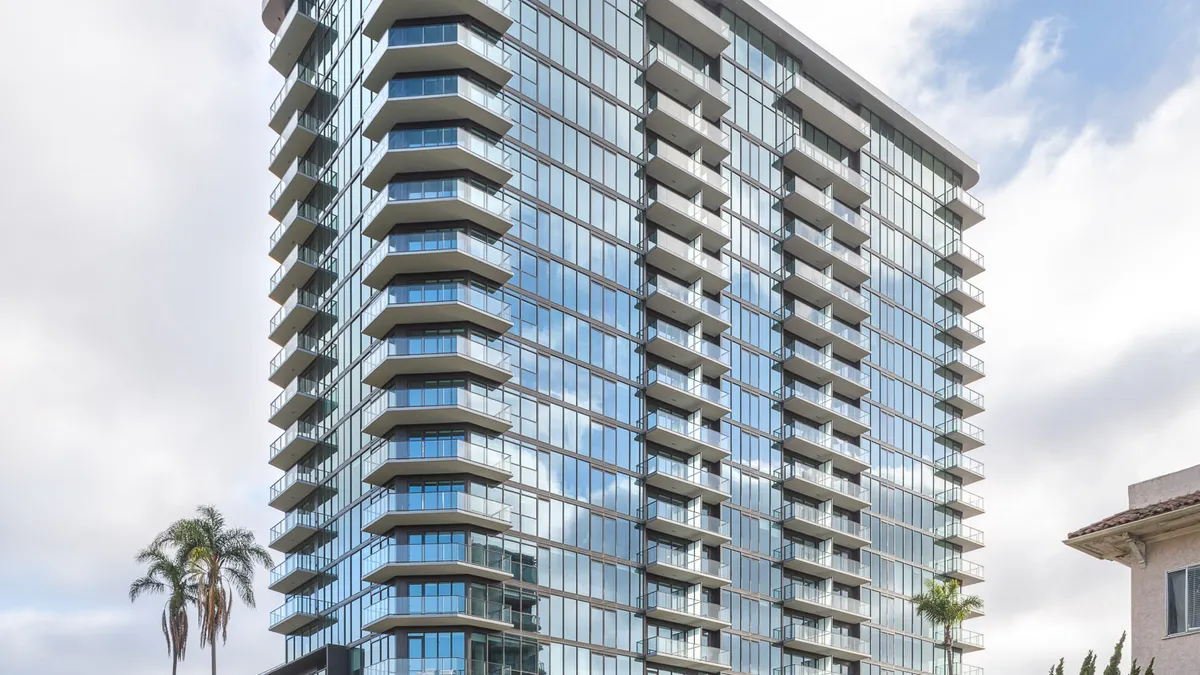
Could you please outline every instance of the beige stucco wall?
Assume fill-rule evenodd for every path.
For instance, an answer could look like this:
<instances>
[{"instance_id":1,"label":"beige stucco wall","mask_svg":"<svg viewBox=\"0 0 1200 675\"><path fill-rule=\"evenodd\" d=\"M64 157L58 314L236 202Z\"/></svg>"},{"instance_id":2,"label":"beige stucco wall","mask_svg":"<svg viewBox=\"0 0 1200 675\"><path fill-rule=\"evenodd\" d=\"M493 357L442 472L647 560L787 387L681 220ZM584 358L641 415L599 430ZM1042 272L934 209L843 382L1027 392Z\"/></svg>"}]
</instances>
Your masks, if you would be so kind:
<instances>
[{"instance_id":1,"label":"beige stucco wall","mask_svg":"<svg viewBox=\"0 0 1200 675\"><path fill-rule=\"evenodd\" d=\"M1128 489L1129 508L1139 508L1160 502L1200 490L1200 465L1131 485Z\"/></svg>"},{"instance_id":2,"label":"beige stucco wall","mask_svg":"<svg viewBox=\"0 0 1200 675\"><path fill-rule=\"evenodd\" d=\"M1200 563L1200 532L1194 533L1147 545L1147 567L1143 569L1135 563L1132 567L1132 655L1142 665L1155 658L1155 672L1165 675L1191 675L1200 672L1200 633L1196 633L1166 638L1166 572Z\"/></svg>"}]
</instances>

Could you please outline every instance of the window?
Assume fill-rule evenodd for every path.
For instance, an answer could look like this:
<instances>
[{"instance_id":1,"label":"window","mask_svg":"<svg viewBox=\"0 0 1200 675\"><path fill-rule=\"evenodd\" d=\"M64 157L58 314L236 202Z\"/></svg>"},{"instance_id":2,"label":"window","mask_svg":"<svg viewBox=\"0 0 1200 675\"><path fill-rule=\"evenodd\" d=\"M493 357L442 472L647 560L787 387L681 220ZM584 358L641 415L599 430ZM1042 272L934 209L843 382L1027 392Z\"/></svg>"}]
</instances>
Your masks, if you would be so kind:
<instances>
[{"instance_id":1,"label":"window","mask_svg":"<svg viewBox=\"0 0 1200 675\"><path fill-rule=\"evenodd\" d=\"M1200 630L1200 565L1185 569L1168 573L1167 578L1167 634L1171 635Z\"/></svg>"}]
</instances>

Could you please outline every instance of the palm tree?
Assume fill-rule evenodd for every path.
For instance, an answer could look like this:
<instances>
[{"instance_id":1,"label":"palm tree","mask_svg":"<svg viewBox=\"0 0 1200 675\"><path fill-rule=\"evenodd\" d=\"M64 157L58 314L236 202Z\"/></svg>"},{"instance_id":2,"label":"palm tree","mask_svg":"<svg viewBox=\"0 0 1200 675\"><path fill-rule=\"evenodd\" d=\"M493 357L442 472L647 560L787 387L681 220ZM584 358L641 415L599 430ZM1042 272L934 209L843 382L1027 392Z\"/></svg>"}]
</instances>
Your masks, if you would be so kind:
<instances>
[{"instance_id":1,"label":"palm tree","mask_svg":"<svg viewBox=\"0 0 1200 675\"><path fill-rule=\"evenodd\" d=\"M130 584L129 597L132 603L143 595L165 593L167 598L162 615L162 630L172 662L172 675L176 675L178 662L185 658L189 626L187 607L196 601L196 587L189 579L188 563L181 556L171 557L159 545L154 545L138 553L136 559L138 563L147 565L145 575Z\"/></svg>"},{"instance_id":2,"label":"palm tree","mask_svg":"<svg viewBox=\"0 0 1200 675\"><path fill-rule=\"evenodd\" d=\"M931 579L926 581L925 592L912 596L911 601L915 604L918 615L937 626L942 626L944 630L943 644L946 654L947 675L954 675L953 658L953 629L961 625L972 612L983 610L983 600L977 596L960 595L958 580L953 580L944 583Z\"/></svg>"},{"instance_id":3,"label":"palm tree","mask_svg":"<svg viewBox=\"0 0 1200 675\"><path fill-rule=\"evenodd\" d=\"M256 543L253 533L243 528L227 528L223 515L212 506L202 506L197 509L197 517L178 521L159 537L159 544L170 542L177 546L181 556L187 561L189 579L195 584L197 612L200 626L200 646L211 645L212 675L217 674L217 638L225 641L235 594L247 607L255 607L253 583L255 569L259 564L269 569L274 562L267 550Z\"/></svg>"}]
</instances>

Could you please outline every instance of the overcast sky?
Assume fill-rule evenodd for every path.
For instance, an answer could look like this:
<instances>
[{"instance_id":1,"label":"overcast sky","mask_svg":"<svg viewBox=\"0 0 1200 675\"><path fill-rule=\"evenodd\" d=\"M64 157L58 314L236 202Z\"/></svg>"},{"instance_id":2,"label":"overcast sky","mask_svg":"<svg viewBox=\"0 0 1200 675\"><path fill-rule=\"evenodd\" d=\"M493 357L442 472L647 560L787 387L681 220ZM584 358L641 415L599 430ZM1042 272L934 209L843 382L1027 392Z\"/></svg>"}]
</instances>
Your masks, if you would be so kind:
<instances>
[{"instance_id":1,"label":"overcast sky","mask_svg":"<svg viewBox=\"0 0 1200 675\"><path fill-rule=\"evenodd\" d=\"M0 157L0 412L0 632L0 674L158 674L169 666L158 625L159 601L129 605L125 590L138 571L131 558L164 524L208 500L264 537L279 515L266 507L267 490L277 473L264 460L276 432L264 421L276 389L265 380L273 348L264 337L270 315L267 198L275 182L263 167L273 141L265 116L281 79L265 62L270 37L260 24L258 0L210 0L193 4L144 0L0 0L3 153ZM968 659L995 674L1042 671L1062 654L1077 660L1091 647L1107 649L1128 623L1128 572L1061 546L1065 533L1125 507L1125 485L1196 463L1190 418L1200 396L1200 306L1189 293L1200 236L1192 206L1200 130L1200 15L1186 2L1095 0L896 0L824 2L775 0L777 11L981 161L988 220L967 237L987 258L984 348L987 446L977 455L987 463L987 514L974 523L986 529L989 548L970 556L986 564L988 617L972 623L987 634L988 650ZM266 632L267 614L281 599L266 589L260 574L258 611L236 607L222 672L256 674L282 661L282 639ZM196 643L182 674L208 672Z\"/></svg>"}]
</instances>

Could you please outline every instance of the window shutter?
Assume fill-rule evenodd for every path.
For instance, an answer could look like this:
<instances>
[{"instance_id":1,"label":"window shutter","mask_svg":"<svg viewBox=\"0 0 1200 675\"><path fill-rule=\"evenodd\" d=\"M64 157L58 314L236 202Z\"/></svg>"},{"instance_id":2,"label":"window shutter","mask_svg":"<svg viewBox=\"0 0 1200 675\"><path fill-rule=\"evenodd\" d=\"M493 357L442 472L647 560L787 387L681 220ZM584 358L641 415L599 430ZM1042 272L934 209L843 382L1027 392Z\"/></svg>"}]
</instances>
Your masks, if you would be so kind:
<instances>
[{"instance_id":1,"label":"window shutter","mask_svg":"<svg viewBox=\"0 0 1200 675\"><path fill-rule=\"evenodd\" d=\"M1200 629L1200 566L1192 567L1187 570L1187 608L1188 630Z\"/></svg>"}]
</instances>

